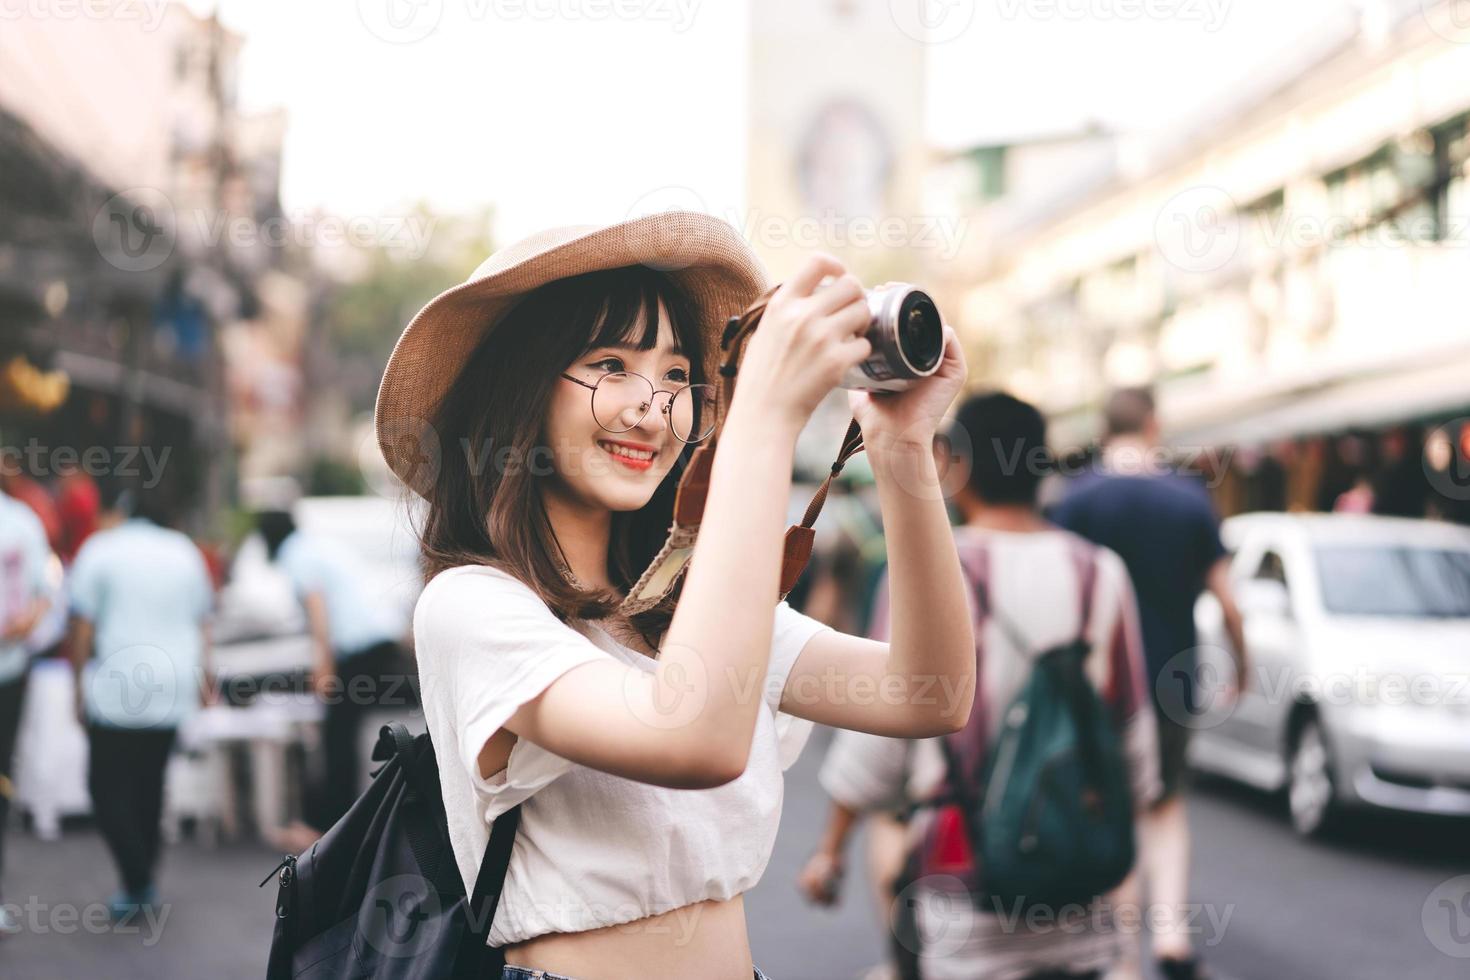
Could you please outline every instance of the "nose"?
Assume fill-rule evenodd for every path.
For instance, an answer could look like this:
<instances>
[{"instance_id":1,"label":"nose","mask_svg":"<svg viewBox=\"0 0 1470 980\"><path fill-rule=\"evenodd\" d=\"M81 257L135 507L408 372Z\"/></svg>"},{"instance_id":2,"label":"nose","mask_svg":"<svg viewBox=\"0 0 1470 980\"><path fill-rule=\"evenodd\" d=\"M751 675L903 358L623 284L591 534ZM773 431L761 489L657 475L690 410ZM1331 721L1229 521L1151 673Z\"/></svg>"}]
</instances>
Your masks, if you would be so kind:
<instances>
[{"instance_id":1,"label":"nose","mask_svg":"<svg viewBox=\"0 0 1470 980\"><path fill-rule=\"evenodd\" d=\"M651 440L661 441L664 432L670 428L666 410L668 398L659 393L655 393L642 420L635 426L636 430L646 433Z\"/></svg>"}]
</instances>

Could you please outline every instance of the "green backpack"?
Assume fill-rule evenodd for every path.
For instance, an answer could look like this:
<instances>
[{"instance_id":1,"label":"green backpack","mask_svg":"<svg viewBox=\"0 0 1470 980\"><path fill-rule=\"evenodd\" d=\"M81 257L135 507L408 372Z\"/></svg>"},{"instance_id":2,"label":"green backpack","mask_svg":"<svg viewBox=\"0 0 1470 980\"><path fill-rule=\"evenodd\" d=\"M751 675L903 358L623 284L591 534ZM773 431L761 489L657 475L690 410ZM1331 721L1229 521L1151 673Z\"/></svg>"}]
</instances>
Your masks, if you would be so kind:
<instances>
[{"instance_id":1,"label":"green backpack","mask_svg":"<svg viewBox=\"0 0 1470 980\"><path fill-rule=\"evenodd\" d=\"M1037 654L1028 680L1006 710L999 730L988 749L981 786L966 778L949 738L939 739L946 758L951 800L959 804L979 875L974 901L983 911L1000 913L1040 906L1056 911L1066 904L1085 904L1121 883L1135 862L1134 810L1128 773L1118 736L1084 668L1091 647L1086 638L1096 567L1095 555L1088 555L1082 580L1082 625L1076 640ZM991 614L1019 651L1029 649L1016 628L999 610L990 610L983 579L976 578L980 620Z\"/></svg>"}]
</instances>

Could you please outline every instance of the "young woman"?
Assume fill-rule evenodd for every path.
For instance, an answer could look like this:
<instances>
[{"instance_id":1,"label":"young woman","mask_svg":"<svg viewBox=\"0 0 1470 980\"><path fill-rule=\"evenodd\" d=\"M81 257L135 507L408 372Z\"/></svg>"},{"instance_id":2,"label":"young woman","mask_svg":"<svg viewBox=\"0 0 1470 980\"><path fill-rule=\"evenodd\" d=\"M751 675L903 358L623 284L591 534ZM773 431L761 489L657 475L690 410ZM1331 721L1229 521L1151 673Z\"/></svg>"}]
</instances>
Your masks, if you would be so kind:
<instances>
[{"instance_id":1,"label":"young woman","mask_svg":"<svg viewBox=\"0 0 1470 980\"><path fill-rule=\"evenodd\" d=\"M922 737L961 729L973 700L974 650L962 576L930 452L933 431L964 380L964 361L951 330L940 372L903 394L850 396L881 491L893 581L892 644L838 633L776 601L795 438L820 400L870 351L863 288L834 257L815 255L775 292L741 359L732 403L723 421L699 534L685 577L655 607L624 617L617 610L669 534L678 477L714 419L703 386L717 383L721 331L767 288L759 261L728 224L701 214L667 212L603 228L554 229L507 247L419 313L396 346L378 395L377 438L395 472L428 501L421 538L428 582L415 612L415 637L426 720L436 748L453 847L468 890L474 883L493 819L520 804L520 824L489 942L505 950L504 978L761 978L749 948L742 896L764 872L780 815L783 776L815 722L882 734Z\"/></svg>"}]
</instances>

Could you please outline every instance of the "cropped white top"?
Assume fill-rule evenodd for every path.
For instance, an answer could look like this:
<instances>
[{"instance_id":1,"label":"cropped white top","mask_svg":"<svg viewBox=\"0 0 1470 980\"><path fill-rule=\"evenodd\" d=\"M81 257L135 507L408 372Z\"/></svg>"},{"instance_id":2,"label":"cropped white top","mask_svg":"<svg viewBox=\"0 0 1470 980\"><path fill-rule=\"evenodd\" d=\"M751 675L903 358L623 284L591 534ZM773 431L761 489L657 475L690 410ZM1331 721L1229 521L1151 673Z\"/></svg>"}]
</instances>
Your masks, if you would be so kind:
<instances>
[{"instance_id":1,"label":"cropped white top","mask_svg":"<svg viewBox=\"0 0 1470 980\"><path fill-rule=\"evenodd\" d=\"M452 846L467 892L473 888L495 817L523 803L505 886L488 941L498 947L552 932L578 932L628 922L705 900L729 899L755 886L769 860L782 806L784 770L796 760L813 724L778 711L782 690L798 654L812 636L829 626L778 603L766 684L747 768L737 780L711 789L672 789L645 784L573 763L523 738L516 740L505 769L486 780L478 773L478 752L520 705L534 698L568 669L607 656L652 673L656 661L619 643L597 625L562 623L528 586L511 576L487 566L462 566L441 572L427 585L415 609L414 632L424 711L437 756Z\"/></svg>"}]
</instances>

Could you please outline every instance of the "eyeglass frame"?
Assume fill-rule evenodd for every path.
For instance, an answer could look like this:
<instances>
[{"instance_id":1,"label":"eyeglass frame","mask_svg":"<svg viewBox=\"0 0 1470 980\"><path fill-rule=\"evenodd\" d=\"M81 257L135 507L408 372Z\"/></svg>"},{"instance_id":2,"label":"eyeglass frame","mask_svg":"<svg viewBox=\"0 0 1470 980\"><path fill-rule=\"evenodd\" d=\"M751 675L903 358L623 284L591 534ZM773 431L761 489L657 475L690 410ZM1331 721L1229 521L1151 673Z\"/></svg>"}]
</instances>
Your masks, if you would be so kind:
<instances>
[{"instance_id":1,"label":"eyeglass frame","mask_svg":"<svg viewBox=\"0 0 1470 980\"><path fill-rule=\"evenodd\" d=\"M686 389L698 386L708 388L713 392L712 402L717 402L718 392L716 386L703 382L687 382L674 391L656 388L653 382L641 373L628 371L619 371L606 373L594 383L589 383L563 371L561 377L591 390L594 400L596 391L602 381L617 374L622 374L639 377L648 384L652 392L648 404L639 420L626 429L618 430L610 429L599 421L594 410L594 420L605 430L616 434L630 431L645 420L658 394L668 394L669 396L659 414L664 416L670 432L684 445L698 445L708 440L715 430L716 426L712 424L709 433L694 440L686 440L676 434L670 415L672 402L677 395Z\"/></svg>"}]
</instances>

